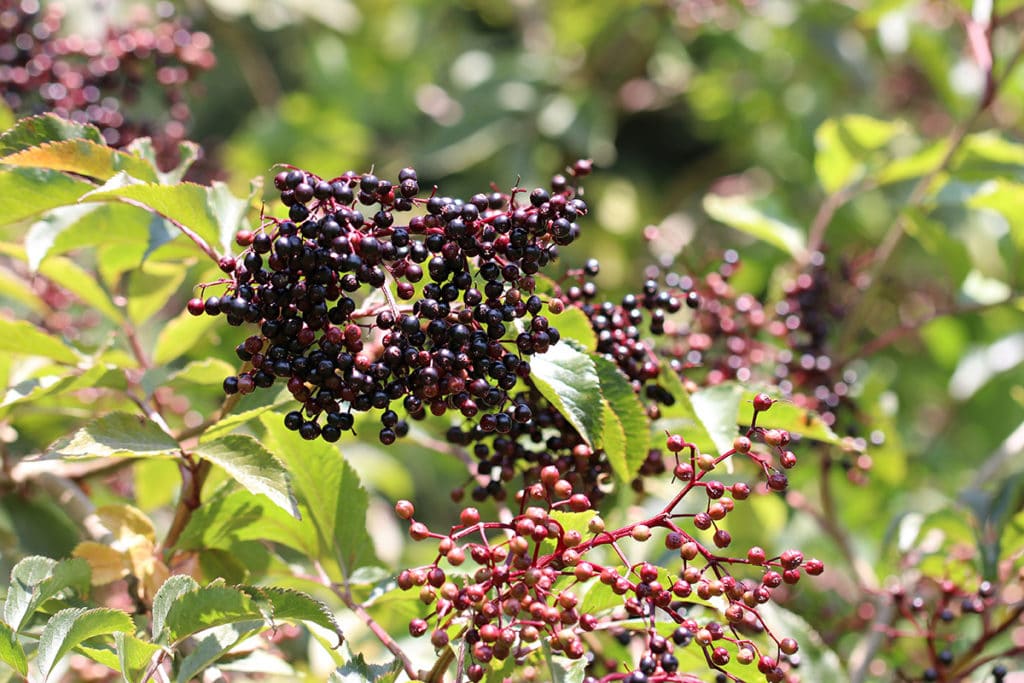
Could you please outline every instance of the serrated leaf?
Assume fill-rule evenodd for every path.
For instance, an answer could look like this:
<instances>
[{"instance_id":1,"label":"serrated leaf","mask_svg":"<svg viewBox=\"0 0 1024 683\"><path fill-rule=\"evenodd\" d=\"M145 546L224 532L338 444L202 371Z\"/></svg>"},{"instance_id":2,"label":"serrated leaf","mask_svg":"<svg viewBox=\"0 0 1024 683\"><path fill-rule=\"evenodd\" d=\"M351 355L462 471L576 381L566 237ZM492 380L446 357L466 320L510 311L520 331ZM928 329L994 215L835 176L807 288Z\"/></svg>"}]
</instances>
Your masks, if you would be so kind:
<instances>
[{"instance_id":1,"label":"serrated leaf","mask_svg":"<svg viewBox=\"0 0 1024 683\"><path fill-rule=\"evenodd\" d=\"M646 412L630 382L614 362L602 356L594 355L594 360L606 406L602 443L617 479L624 484L633 479L647 456L650 445L650 427Z\"/></svg>"},{"instance_id":2,"label":"serrated leaf","mask_svg":"<svg viewBox=\"0 0 1024 683\"><path fill-rule=\"evenodd\" d=\"M251 599L239 589L220 585L210 585L179 594L167 612L164 622L166 633L166 642L176 643L193 634L211 627L262 619L262 615ZM163 641L162 634L156 638ZM162 586L158 596L164 591ZM154 620L154 632L157 624Z\"/></svg>"},{"instance_id":3,"label":"serrated leaf","mask_svg":"<svg viewBox=\"0 0 1024 683\"><path fill-rule=\"evenodd\" d=\"M0 170L0 225L10 224L42 213L53 208L75 204L81 196L93 189L93 185L85 181L72 178L63 173L45 169L23 168L10 168Z\"/></svg>"},{"instance_id":4,"label":"serrated leaf","mask_svg":"<svg viewBox=\"0 0 1024 683\"><path fill-rule=\"evenodd\" d=\"M46 396L54 396L87 388L105 387L110 388L123 388L125 384L124 372L119 369L102 365L96 365L83 372L64 375L47 375L23 381L7 390L0 401L0 408L4 408L20 403L31 402Z\"/></svg>"},{"instance_id":5,"label":"serrated leaf","mask_svg":"<svg viewBox=\"0 0 1024 683\"><path fill-rule=\"evenodd\" d=\"M153 354L153 364L158 365L165 365L187 353L218 323L218 319L212 316L194 316L184 310L163 326L158 336Z\"/></svg>"},{"instance_id":6,"label":"serrated leaf","mask_svg":"<svg viewBox=\"0 0 1024 683\"><path fill-rule=\"evenodd\" d=\"M345 664L331 673L328 679L329 683L395 683L402 670L402 662L396 659L389 664L368 664L361 653L354 655L348 651L348 658Z\"/></svg>"},{"instance_id":7,"label":"serrated leaf","mask_svg":"<svg viewBox=\"0 0 1024 683\"><path fill-rule=\"evenodd\" d=\"M128 275L128 317L138 325L143 323L166 306L183 282L186 274L186 266L180 263L162 263L146 261Z\"/></svg>"},{"instance_id":8,"label":"serrated leaf","mask_svg":"<svg viewBox=\"0 0 1024 683\"><path fill-rule=\"evenodd\" d=\"M3 621L17 631L21 629L31 615L43 602L61 594L68 589L83 591L89 586L89 568L86 562L78 559L57 561L44 557L34 556L23 559L15 565L11 572L10 583L3 609Z\"/></svg>"},{"instance_id":9,"label":"serrated leaf","mask_svg":"<svg viewBox=\"0 0 1024 683\"><path fill-rule=\"evenodd\" d=\"M175 575L170 577L161 585L154 597L152 609L152 635L154 640L161 642L166 642L161 638L168 613L181 596L199 589L199 584L191 577L187 575Z\"/></svg>"},{"instance_id":10,"label":"serrated leaf","mask_svg":"<svg viewBox=\"0 0 1024 683\"><path fill-rule=\"evenodd\" d=\"M248 201L235 198L223 183L215 183L211 188L187 182L174 185L160 185L151 183L126 185L118 188L97 190L86 195L89 201L122 201L145 207L172 221L175 225L184 226L198 235L210 246L220 246L222 250L229 251L231 238L243 224L248 207Z\"/></svg>"},{"instance_id":11,"label":"serrated leaf","mask_svg":"<svg viewBox=\"0 0 1024 683\"><path fill-rule=\"evenodd\" d=\"M47 333L26 321L13 321L0 318L0 350L12 353L47 357L62 363L76 364L82 359L78 353L55 336Z\"/></svg>"},{"instance_id":12,"label":"serrated leaf","mask_svg":"<svg viewBox=\"0 0 1024 683\"><path fill-rule=\"evenodd\" d=\"M112 413L87 424L72 435L56 442L48 448L48 453L65 458L102 457L177 457L181 455L180 445L152 421L142 417L126 413Z\"/></svg>"},{"instance_id":13,"label":"serrated leaf","mask_svg":"<svg viewBox=\"0 0 1024 683\"><path fill-rule=\"evenodd\" d=\"M300 591L271 586L262 587L254 586L240 586L241 590L247 594L262 608L265 618L271 623L282 621L312 623L335 633L338 639L336 647L340 647L344 639L341 629L333 613L326 605L308 594Z\"/></svg>"},{"instance_id":14,"label":"serrated leaf","mask_svg":"<svg viewBox=\"0 0 1024 683\"><path fill-rule=\"evenodd\" d=\"M284 461L292 475L292 483L295 491L308 510L324 550L331 553L346 577L360 567L376 563L373 545L367 530L366 519L368 497L355 472L336 447L323 441L304 441L298 434L285 428L279 415L267 413L260 417L272 444L270 449Z\"/></svg>"},{"instance_id":15,"label":"serrated leaf","mask_svg":"<svg viewBox=\"0 0 1024 683\"><path fill-rule=\"evenodd\" d=\"M232 432L241 426L267 412L272 411L291 403L293 399L289 395L288 399L280 399L271 404L228 415L209 427L200 438L200 442L207 442L215 440Z\"/></svg>"},{"instance_id":16,"label":"serrated leaf","mask_svg":"<svg viewBox=\"0 0 1024 683\"><path fill-rule=\"evenodd\" d=\"M133 633L135 629L134 623L126 613L118 610L103 608L88 609L84 608L68 608L58 612L49 619L40 636L38 655L38 664L45 680L56 663L71 650L89 638L121 632Z\"/></svg>"},{"instance_id":17,"label":"serrated leaf","mask_svg":"<svg viewBox=\"0 0 1024 683\"><path fill-rule=\"evenodd\" d=\"M114 637L115 647L117 654L119 668L122 675L122 680L126 683L142 683L154 655L162 649L159 645L145 641L125 632L115 632Z\"/></svg>"},{"instance_id":18,"label":"serrated leaf","mask_svg":"<svg viewBox=\"0 0 1024 683\"><path fill-rule=\"evenodd\" d=\"M296 500L292 493L289 475L283 464L254 438L247 435L229 435L209 442L201 442L194 452L198 456L209 460L223 469L249 491L267 496L272 502L298 519L301 518Z\"/></svg>"},{"instance_id":19,"label":"serrated leaf","mask_svg":"<svg viewBox=\"0 0 1024 683\"><path fill-rule=\"evenodd\" d=\"M570 340L563 340L549 348L546 353L532 356L530 360L531 371L530 381L544 397L554 406L579 433L586 443L591 445L598 439L603 427L603 410L600 398L600 382L593 358Z\"/></svg>"},{"instance_id":20,"label":"serrated leaf","mask_svg":"<svg viewBox=\"0 0 1024 683\"><path fill-rule=\"evenodd\" d=\"M103 144L103 136L94 125L75 122L48 112L35 116L22 118L0 135L0 156L6 156L25 149L31 148L43 143L63 140L82 139Z\"/></svg>"},{"instance_id":21,"label":"serrated leaf","mask_svg":"<svg viewBox=\"0 0 1024 683\"><path fill-rule=\"evenodd\" d=\"M769 428L785 429L791 433L806 438L832 444L839 443L840 440L827 424L814 412L800 407L788 401L776 401L768 411L759 414L758 421L759 426ZM738 405L737 424L749 423L752 415L752 401L757 392L745 392Z\"/></svg>"},{"instance_id":22,"label":"serrated leaf","mask_svg":"<svg viewBox=\"0 0 1024 683\"><path fill-rule=\"evenodd\" d=\"M8 624L0 621L0 660L18 672L21 676L26 676L28 667L25 652L14 631Z\"/></svg>"},{"instance_id":23,"label":"serrated leaf","mask_svg":"<svg viewBox=\"0 0 1024 683\"><path fill-rule=\"evenodd\" d=\"M802 231L766 209L756 206L748 196L725 196L709 194L704 197L702 204L705 212L715 220L754 237L795 257L805 249L805 236Z\"/></svg>"},{"instance_id":24,"label":"serrated leaf","mask_svg":"<svg viewBox=\"0 0 1024 683\"><path fill-rule=\"evenodd\" d=\"M120 172L126 172L132 176L147 181L156 181L156 174L154 168L144 160L116 150L101 143L84 139L72 139L44 143L1 157L0 162L9 166L39 168L73 173L102 180L106 180Z\"/></svg>"},{"instance_id":25,"label":"serrated leaf","mask_svg":"<svg viewBox=\"0 0 1024 683\"><path fill-rule=\"evenodd\" d=\"M210 629L199 638L195 647L184 659L179 667L175 680L179 683L187 683L209 667L242 641L254 635L263 629L264 625L262 621L251 620L227 624Z\"/></svg>"}]
</instances>

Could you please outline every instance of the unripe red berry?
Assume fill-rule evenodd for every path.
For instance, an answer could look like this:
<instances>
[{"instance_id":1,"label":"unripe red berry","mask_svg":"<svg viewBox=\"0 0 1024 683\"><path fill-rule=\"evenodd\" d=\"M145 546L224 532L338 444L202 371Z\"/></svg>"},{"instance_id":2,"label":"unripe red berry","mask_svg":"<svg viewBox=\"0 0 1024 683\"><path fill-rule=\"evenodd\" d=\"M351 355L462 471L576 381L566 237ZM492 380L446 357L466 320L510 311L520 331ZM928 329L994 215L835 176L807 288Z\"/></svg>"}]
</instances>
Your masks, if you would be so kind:
<instances>
[{"instance_id":1,"label":"unripe red berry","mask_svg":"<svg viewBox=\"0 0 1024 683\"><path fill-rule=\"evenodd\" d=\"M804 567L805 571L810 575L815 576L820 575L824 569L824 565L822 561L817 559L810 559L805 562Z\"/></svg>"},{"instance_id":2,"label":"unripe red berry","mask_svg":"<svg viewBox=\"0 0 1024 683\"><path fill-rule=\"evenodd\" d=\"M716 647L712 653L711 658L714 663L720 666L727 665L730 659L730 655L727 649L723 647Z\"/></svg>"},{"instance_id":3,"label":"unripe red berry","mask_svg":"<svg viewBox=\"0 0 1024 683\"><path fill-rule=\"evenodd\" d=\"M429 530L427 526L419 521L411 525L409 532L412 539L416 541L420 541L429 537Z\"/></svg>"},{"instance_id":4,"label":"unripe red berry","mask_svg":"<svg viewBox=\"0 0 1024 683\"><path fill-rule=\"evenodd\" d=\"M717 547L722 548L728 547L731 542L731 535L724 529L719 529L714 533L713 540Z\"/></svg>"},{"instance_id":5,"label":"unripe red berry","mask_svg":"<svg viewBox=\"0 0 1024 683\"><path fill-rule=\"evenodd\" d=\"M769 445L775 447L780 446L782 442L782 435L780 431L776 429L768 429L763 432L763 440Z\"/></svg>"},{"instance_id":6,"label":"unripe red berry","mask_svg":"<svg viewBox=\"0 0 1024 683\"><path fill-rule=\"evenodd\" d=\"M773 472L768 478L767 483L769 488L775 491L782 491L786 489L788 485L788 479L785 474L778 472Z\"/></svg>"},{"instance_id":7,"label":"unripe red berry","mask_svg":"<svg viewBox=\"0 0 1024 683\"><path fill-rule=\"evenodd\" d=\"M643 542L649 539L651 535L651 528L643 524L638 524L631 530L631 537L635 540Z\"/></svg>"},{"instance_id":8,"label":"unripe red berry","mask_svg":"<svg viewBox=\"0 0 1024 683\"><path fill-rule=\"evenodd\" d=\"M422 636L428 630L428 625L425 620L417 618L410 621L409 628L410 635L414 637Z\"/></svg>"},{"instance_id":9,"label":"unripe red berry","mask_svg":"<svg viewBox=\"0 0 1024 683\"><path fill-rule=\"evenodd\" d=\"M702 530L706 530L710 528L712 524L712 520L709 514L705 512L701 512L696 514L693 519L693 522L696 528Z\"/></svg>"},{"instance_id":10,"label":"unripe red berry","mask_svg":"<svg viewBox=\"0 0 1024 683\"><path fill-rule=\"evenodd\" d=\"M753 402L754 409L759 412L766 411L773 405L774 401L767 393L759 393L754 397Z\"/></svg>"},{"instance_id":11,"label":"unripe red berry","mask_svg":"<svg viewBox=\"0 0 1024 683\"><path fill-rule=\"evenodd\" d=\"M471 526L480 522L480 513L475 507L467 507L460 512L460 520L463 526Z\"/></svg>"},{"instance_id":12,"label":"unripe red berry","mask_svg":"<svg viewBox=\"0 0 1024 683\"><path fill-rule=\"evenodd\" d=\"M738 436L734 439L733 448L736 452L743 453L748 453L750 450L752 445L750 439L746 436Z\"/></svg>"},{"instance_id":13,"label":"unripe red berry","mask_svg":"<svg viewBox=\"0 0 1024 683\"><path fill-rule=\"evenodd\" d=\"M395 503L395 513L401 518L407 520L412 518L415 512L415 508L411 502L403 499Z\"/></svg>"},{"instance_id":14,"label":"unripe red berry","mask_svg":"<svg viewBox=\"0 0 1024 683\"><path fill-rule=\"evenodd\" d=\"M766 554L764 550L758 546L754 546L749 549L747 553L747 560L752 564L763 565L766 560Z\"/></svg>"},{"instance_id":15,"label":"unripe red berry","mask_svg":"<svg viewBox=\"0 0 1024 683\"><path fill-rule=\"evenodd\" d=\"M680 435L674 434L667 437L666 445L669 451L675 453L680 452L685 446L685 440Z\"/></svg>"},{"instance_id":16,"label":"unripe red berry","mask_svg":"<svg viewBox=\"0 0 1024 683\"><path fill-rule=\"evenodd\" d=\"M676 478L682 481L690 481L693 476L693 467L687 462L681 462L676 465L673 473Z\"/></svg>"},{"instance_id":17,"label":"unripe red berry","mask_svg":"<svg viewBox=\"0 0 1024 683\"><path fill-rule=\"evenodd\" d=\"M447 645L449 641L448 635L445 631L439 630L435 630L431 635L431 644L436 648L441 648Z\"/></svg>"},{"instance_id":18,"label":"unripe red berry","mask_svg":"<svg viewBox=\"0 0 1024 683\"><path fill-rule=\"evenodd\" d=\"M573 494L569 499L568 508L574 512L582 512L590 509L591 503L588 497L583 494Z\"/></svg>"},{"instance_id":19,"label":"unripe red berry","mask_svg":"<svg viewBox=\"0 0 1024 683\"><path fill-rule=\"evenodd\" d=\"M797 459L796 454L789 450L785 450L780 457L780 463L784 468L789 469L793 467L797 464Z\"/></svg>"},{"instance_id":20,"label":"unripe red berry","mask_svg":"<svg viewBox=\"0 0 1024 683\"><path fill-rule=\"evenodd\" d=\"M732 496L737 500L744 500L748 498L750 493L750 486L743 482L736 482L731 486Z\"/></svg>"},{"instance_id":21,"label":"unripe red berry","mask_svg":"<svg viewBox=\"0 0 1024 683\"><path fill-rule=\"evenodd\" d=\"M787 655L794 655L798 650L798 643L792 638L787 637L781 640L779 644L780 646L780 650Z\"/></svg>"}]
</instances>

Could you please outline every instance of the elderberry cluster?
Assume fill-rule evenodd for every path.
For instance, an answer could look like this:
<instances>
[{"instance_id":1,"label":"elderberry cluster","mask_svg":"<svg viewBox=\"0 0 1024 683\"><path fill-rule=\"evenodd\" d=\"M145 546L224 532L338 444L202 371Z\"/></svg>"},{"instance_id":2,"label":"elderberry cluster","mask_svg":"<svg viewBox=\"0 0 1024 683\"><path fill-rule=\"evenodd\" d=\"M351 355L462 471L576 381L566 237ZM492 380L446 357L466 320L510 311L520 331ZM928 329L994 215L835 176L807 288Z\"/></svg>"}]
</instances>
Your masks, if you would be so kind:
<instances>
[{"instance_id":1,"label":"elderberry cluster","mask_svg":"<svg viewBox=\"0 0 1024 683\"><path fill-rule=\"evenodd\" d=\"M226 294L194 299L187 305L192 314L225 314L230 325L258 324L259 330L236 349L246 366L240 374L225 379L225 392L246 394L282 379L301 407L285 415L285 425L308 439L336 440L354 425L353 412L381 410L380 440L387 445L409 430L397 409L414 419L456 411L465 418L478 417L481 431L507 434L534 415L531 406L508 393L531 373L528 358L559 342L560 334L543 313L545 302L536 292L534 274L557 257L558 247L570 244L580 232L576 220L588 211L585 203L564 175L555 175L549 189L474 194L468 201L435 194L422 199L416 170L405 167L394 183L371 174L350 172L328 180L295 168L281 172L273 179L289 217L268 219L257 231L241 231L235 241L245 249L238 256L221 258ZM579 161L569 171L574 180L590 172L589 162Z\"/></svg>"},{"instance_id":2,"label":"elderberry cluster","mask_svg":"<svg viewBox=\"0 0 1024 683\"><path fill-rule=\"evenodd\" d=\"M0 0L0 92L6 105L21 117L50 111L75 121L97 125L109 145L121 147L142 136L152 136L162 166L173 160L179 142L184 141L191 114L186 98L186 87L200 71L210 70L215 63L208 34L191 31L185 21L171 17L173 9L169 3L160 3L160 21L107 30L106 36L97 39L62 33L63 8L54 3L41 10L38 0ZM160 110L142 112L141 91L155 81L163 98Z\"/></svg>"},{"instance_id":3,"label":"elderberry cluster","mask_svg":"<svg viewBox=\"0 0 1024 683\"><path fill-rule=\"evenodd\" d=\"M437 542L437 556L432 564L402 571L396 579L403 591L416 589L429 614L409 622L412 637L428 635L435 648L445 648L454 637L468 645L463 670L470 681L481 681L495 661L527 659L543 640L571 660L589 656L588 681L670 682L683 683L702 680L680 666L680 650L699 649L708 669L740 681L725 669L733 661L754 671L771 683L794 680L789 674L799 663L797 642L770 632L759 611L780 586L798 583L804 574L819 575L824 564L793 549L774 556L755 546L735 556L728 551L733 539L722 524L737 504L753 494L786 489L786 478L781 470L797 464L785 431L757 425L758 416L769 409L774 401L763 393L755 398L752 424L721 457L701 452L677 433L667 436L664 449L676 459L672 472L681 489L658 513L618 529L608 529L587 495L576 492L571 476L554 464L540 467L536 479L515 494L519 512L508 522L484 522L476 507L463 508L459 522L446 533L434 532L414 517L416 511L407 500L396 504L396 514L409 522L412 540ZM641 657L632 671L618 671L620 664L601 657L600 634L614 634L627 642L635 635L644 640ZM628 563L628 548L657 538L682 561L674 574L645 561ZM721 463L735 456L751 460L766 476L765 484L753 486L742 481L726 484L714 476ZM670 634L659 632L658 622L668 619L676 625ZM470 560L477 566L475 570L456 569ZM597 608L585 608L592 598Z\"/></svg>"}]
</instances>

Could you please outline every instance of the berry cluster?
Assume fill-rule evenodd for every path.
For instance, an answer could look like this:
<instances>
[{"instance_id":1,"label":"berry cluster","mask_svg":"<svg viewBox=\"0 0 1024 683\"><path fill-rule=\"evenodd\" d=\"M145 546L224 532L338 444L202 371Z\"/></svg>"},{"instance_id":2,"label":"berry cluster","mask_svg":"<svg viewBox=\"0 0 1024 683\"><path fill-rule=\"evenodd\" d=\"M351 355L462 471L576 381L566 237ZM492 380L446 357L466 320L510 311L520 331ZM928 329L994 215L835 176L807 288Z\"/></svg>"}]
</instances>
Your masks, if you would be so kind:
<instances>
[{"instance_id":1,"label":"berry cluster","mask_svg":"<svg viewBox=\"0 0 1024 683\"><path fill-rule=\"evenodd\" d=\"M633 683L700 680L680 669L679 649L697 648L709 669L732 681L742 680L725 669L732 660L759 672L767 682L783 681L798 662L796 641L771 633L758 610L780 586L798 583L804 574L820 575L824 565L793 549L774 556L755 546L737 556L727 553L733 539L722 524L735 506L753 493L785 490L788 481L782 470L796 464L787 432L756 425L758 417L774 403L763 393L755 398L752 423L729 451L717 457L702 452L677 434L668 435L664 447L676 460L672 472L682 488L655 516L611 530L592 509L592 502L556 464L541 466L536 480L515 494L519 512L508 522L484 522L476 507L463 508L459 523L446 533L436 533L415 518L412 503L399 501L395 512L410 523L409 533L415 541L436 541L438 553L432 564L400 572L397 581L402 590L417 590L430 615L410 621L409 630L415 638L428 634L435 648L444 648L452 637L463 639L468 647L463 671L471 681L481 681L493 660L525 659L543 638L565 656L577 660L596 648L596 634L617 631L628 640L637 629L644 639L644 651L633 671L601 671L603 658L593 657L587 681L626 681ZM657 538L682 560L676 575L649 562L629 562L625 547ZM766 476L765 484L753 487L739 480L729 485L714 477L721 463L735 456L751 460ZM666 619L675 624L671 632L661 633L657 623ZM445 569L459 567L469 559L478 567L473 571ZM590 611L584 607L596 594L593 604L605 606Z\"/></svg>"},{"instance_id":2,"label":"berry cluster","mask_svg":"<svg viewBox=\"0 0 1024 683\"><path fill-rule=\"evenodd\" d=\"M187 306L194 315L224 313L230 325L257 324L260 330L236 349L247 367L224 381L225 392L246 394L282 379L302 407L287 414L284 423L308 439L335 441L354 424L353 412L381 410L380 442L390 444L409 429L395 408L414 419L456 411L466 419L478 417L480 431L505 435L534 416L530 405L509 395L519 381L530 376L529 355L544 352L561 338L544 313L545 301L537 293L534 275L579 235L576 219L588 211L577 190L564 175L555 175L548 190L477 193L467 201L435 194L422 199L416 170L403 168L395 184L369 173L348 172L330 180L294 168L280 172L273 180L289 217L268 219L257 231L242 231L235 238L243 253L220 260L228 291L222 296L192 299ZM589 174L589 162L579 161L569 171L573 179Z\"/></svg>"},{"instance_id":3,"label":"berry cluster","mask_svg":"<svg viewBox=\"0 0 1024 683\"><path fill-rule=\"evenodd\" d=\"M915 662L928 662L915 672L897 671L898 680L927 683L965 680L974 673L989 668L994 683L1002 683L1009 672L1004 664L992 662L1002 658L1011 659L1024 653L1021 644L1005 643L1000 647L1000 636L1018 627L1024 612L1024 605L1019 598L1024 576L1023 570L1015 576L1007 576L1003 585L984 580L969 587L947 578L941 580L922 575L910 586L898 586L887 591L898 617L883 627L891 643L900 642L905 648L909 640L919 641L920 650L912 656Z\"/></svg>"},{"instance_id":4,"label":"berry cluster","mask_svg":"<svg viewBox=\"0 0 1024 683\"><path fill-rule=\"evenodd\" d=\"M140 136L152 136L159 160L165 166L174 161L178 143L184 140L190 113L184 90L197 73L210 69L215 63L208 34L190 31L184 21L170 17L173 10L169 3L160 3L161 19L120 29L110 28L102 40L62 34L63 10L57 3L40 10L37 0L0 0L0 92L6 105L20 116L49 112L98 127L108 143L121 148ZM163 100L159 110L143 110L141 90L153 81L159 84Z\"/></svg>"}]
</instances>

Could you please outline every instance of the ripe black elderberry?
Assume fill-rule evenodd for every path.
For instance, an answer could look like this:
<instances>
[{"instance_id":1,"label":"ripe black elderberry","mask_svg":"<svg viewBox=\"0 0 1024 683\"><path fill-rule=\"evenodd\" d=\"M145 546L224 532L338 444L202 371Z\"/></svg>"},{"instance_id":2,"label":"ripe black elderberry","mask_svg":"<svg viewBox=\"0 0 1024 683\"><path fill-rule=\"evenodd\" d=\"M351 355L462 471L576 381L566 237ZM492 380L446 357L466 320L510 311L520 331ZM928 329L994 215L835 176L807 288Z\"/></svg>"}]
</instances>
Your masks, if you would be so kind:
<instances>
[{"instance_id":1,"label":"ripe black elderberry","mask_svg":"<svg viewBox=\"0 0 1024 683\"><path fill-rule=\"evenodd\" d=\"M535 410L510 392L529 375L528 357L556 345L562 336L545 315L532 275L558 257L558 247L572 242L580 231L575 219L587 213L587 206L563 176L556 177L550 191L540 187L529 194L526 204L513 194L474 195L470 201L435 195L421 200L416 170L407 167L400 172L397 185L375 175L348 172L329 180L292 167L277 174L273 181L289 217L272 219L235 241L245 247L239 255L221 260L229 282L226 293L188 304L191 314L225 315L229 325L255 324L260 330L238 349L238 357L248 365L224 390L244 394L283 379L301 407L287 414L285 424L305 438L335 441L354 425L353 412L381 410L380 442L390 444L410 430L395 409L414 419L455 411L501 434L532 420ZM399 220L418 205L427 213Z\"/></svg>"}]
</instances>

